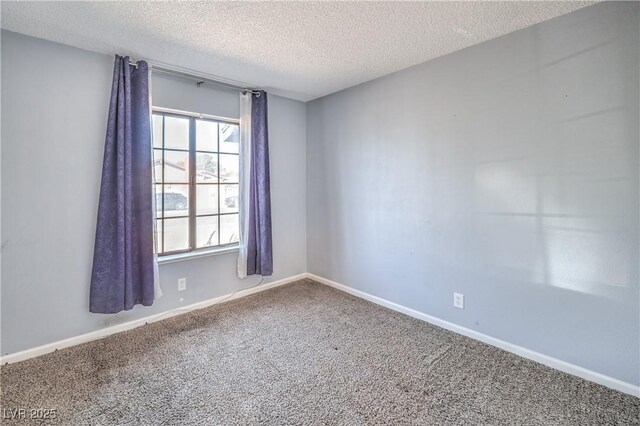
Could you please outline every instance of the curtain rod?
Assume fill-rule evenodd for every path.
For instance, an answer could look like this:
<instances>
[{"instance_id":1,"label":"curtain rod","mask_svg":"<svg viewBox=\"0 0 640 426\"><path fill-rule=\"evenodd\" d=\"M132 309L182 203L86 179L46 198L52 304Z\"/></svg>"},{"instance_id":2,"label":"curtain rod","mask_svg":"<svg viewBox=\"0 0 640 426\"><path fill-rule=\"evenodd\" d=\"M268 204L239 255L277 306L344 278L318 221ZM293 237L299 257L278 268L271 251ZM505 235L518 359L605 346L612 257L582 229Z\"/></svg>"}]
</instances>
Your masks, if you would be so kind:
<instances>
[{"instance_id":1,"label":"curtain rod","mask_svg":"<svg viewBox=\"0 0 640 426\"><path fill-rule=\"evenodd\" d=\"M254 88L248 87L248 85L242 83L211 76L178 67L162 64L155 62L147 61L152 72L158 72L176 76L195 81L198 87L206 83L212 84L247 93L249 92L258 96L260 95L260 90ZM129 64L137 68L137 63L129 60Z\"/></svg>"}]
</instances>

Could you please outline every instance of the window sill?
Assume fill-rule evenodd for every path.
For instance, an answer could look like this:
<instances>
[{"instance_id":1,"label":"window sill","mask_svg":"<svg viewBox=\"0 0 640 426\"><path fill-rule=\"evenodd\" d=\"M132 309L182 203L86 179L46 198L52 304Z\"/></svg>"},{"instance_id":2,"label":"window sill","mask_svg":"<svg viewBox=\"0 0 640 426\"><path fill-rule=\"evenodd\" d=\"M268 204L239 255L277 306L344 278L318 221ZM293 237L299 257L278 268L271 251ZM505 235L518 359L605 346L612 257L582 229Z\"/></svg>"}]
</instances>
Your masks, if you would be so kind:
<instances>
[{"instance_id":1,"label":"window sill","mask_svg":"<svg viewBox=\"0 0 640 426\"><path fill-rule=\"evenodd\" d=\"M161 265L200 258L235 252L239 251L239 246L236 244L222 247L217 247L208 249L162 256L158 256L158 264Z\"/></svg>"}]
</instances>

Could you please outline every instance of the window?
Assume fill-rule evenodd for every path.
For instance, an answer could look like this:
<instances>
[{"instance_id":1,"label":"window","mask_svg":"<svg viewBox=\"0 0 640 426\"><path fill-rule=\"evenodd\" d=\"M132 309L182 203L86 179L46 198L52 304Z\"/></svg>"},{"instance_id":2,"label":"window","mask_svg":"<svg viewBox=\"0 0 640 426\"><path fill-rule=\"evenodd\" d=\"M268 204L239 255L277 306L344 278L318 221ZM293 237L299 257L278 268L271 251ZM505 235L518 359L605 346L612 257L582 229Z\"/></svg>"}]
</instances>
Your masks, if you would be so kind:
<instances>
[{"instance_id":1,"label":"window","mask_svg":"<svg viewBox=\"0 0 640 426\"><path fill-rule=\"evenodd\" d=\"M239 180L239 126L237 121L205 118L198 114L194 116L153 109L154 177L156 200L157 250L160 255L188 252L213 247L233 245L239 241L238 186Z\"/></svg>"}]
</instances>

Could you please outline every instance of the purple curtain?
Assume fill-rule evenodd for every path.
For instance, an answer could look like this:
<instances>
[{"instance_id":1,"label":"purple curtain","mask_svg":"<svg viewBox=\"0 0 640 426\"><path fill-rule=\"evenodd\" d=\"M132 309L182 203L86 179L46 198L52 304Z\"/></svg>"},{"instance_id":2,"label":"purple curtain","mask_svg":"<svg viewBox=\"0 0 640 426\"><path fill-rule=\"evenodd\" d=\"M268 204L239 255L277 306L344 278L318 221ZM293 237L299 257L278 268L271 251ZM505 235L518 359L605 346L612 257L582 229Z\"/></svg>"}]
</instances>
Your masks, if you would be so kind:
<instances>
[{"instance_id":1,"label":"purple curtain","mask_svg":"<svg viewBox=\"0 0 640 426\"><path fill-rule=\"evenodd\" d=\"M251 164L249 186L249 229L247 255L247 275L256 275L268 276L273 274L270 193L269 159L268 138L268 125L267 96L266 92L260 91L252 94L251 121Z\"/></svg>"},{"instance_id":2,"label":"purple curtain","mask_svg":"<svg viewBox=\"0 0 640 426\"><path fill-rule=\"evenodd\" d=\"M135 304L152 305L154 298L154 248L153 235L151 135L147 62L139 61L136 68L129 64L129 58L116 55L106 134L90 293L90 311L97 313L112 313L132 309Z\"/></svg>"}]
</instances>

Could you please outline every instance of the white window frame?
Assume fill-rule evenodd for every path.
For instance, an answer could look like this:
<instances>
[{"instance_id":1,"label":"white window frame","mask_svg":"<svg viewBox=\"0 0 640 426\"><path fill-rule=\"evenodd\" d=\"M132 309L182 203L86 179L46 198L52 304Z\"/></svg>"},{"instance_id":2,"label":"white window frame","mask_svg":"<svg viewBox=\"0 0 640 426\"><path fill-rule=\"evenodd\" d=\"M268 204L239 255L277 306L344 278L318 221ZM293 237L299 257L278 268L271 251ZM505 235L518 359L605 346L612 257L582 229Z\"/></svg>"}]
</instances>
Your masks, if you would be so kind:
<instances>
[{"instance_id":1,"label":"white window frame","mask_svg":"<svg viewBox=\"0 0 640 426\"><path fill-rule=\"evenodd\" d=\"M202 215L196 215L196 193L197 183L195 177L195 156L196 152L195 139L195 119L206 120L237 125L240 130L240 120L224 117L154 106L151 114L156 114L190 119L189 142L189 150L180 150L189 153L189 207L187 216L189 220L189 248L184 250L165 252L159 251L158 258L158 264L164 264L184 260L239 251L239 242L199 248L196 247L196 217L216 216L218 220L218 242L220 231L220 217L224 215L239 214L237 213L220 213L221 191L218 192L218 210L216 214ZM220 163L219 155L240 155L240 153L232 153L220 152L220 145L216 153L218 157L218 168ZM158 180L154 178L154 194ZM162 150L166 150L163 136ZM217 182L218 189L222 183ZM165 185L164 178L162 184ZM163 170L165 166L163 161Z\"/></svg>"}]
</instances>

